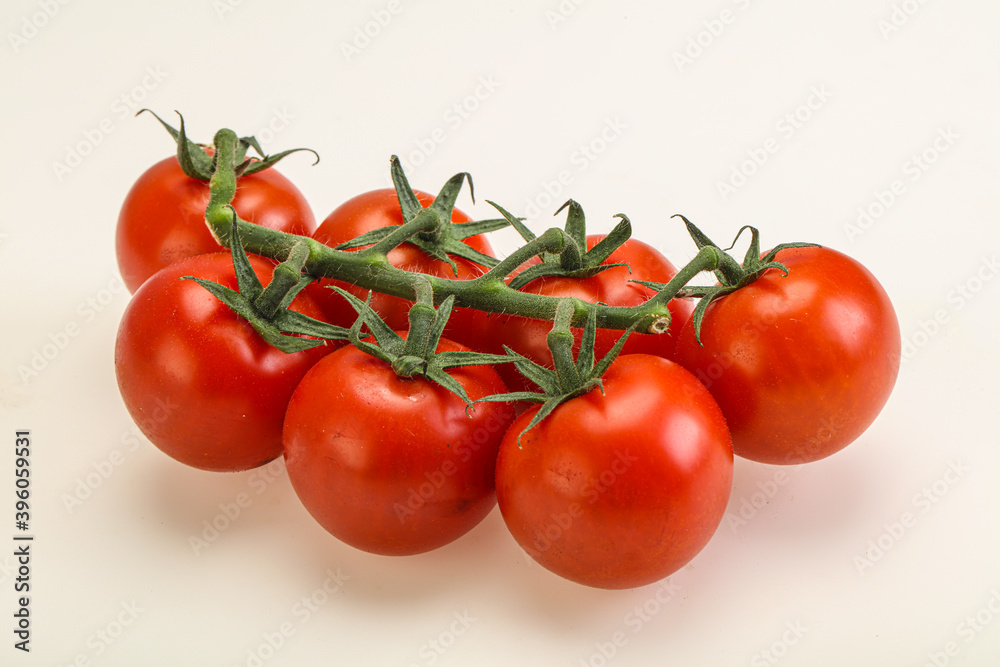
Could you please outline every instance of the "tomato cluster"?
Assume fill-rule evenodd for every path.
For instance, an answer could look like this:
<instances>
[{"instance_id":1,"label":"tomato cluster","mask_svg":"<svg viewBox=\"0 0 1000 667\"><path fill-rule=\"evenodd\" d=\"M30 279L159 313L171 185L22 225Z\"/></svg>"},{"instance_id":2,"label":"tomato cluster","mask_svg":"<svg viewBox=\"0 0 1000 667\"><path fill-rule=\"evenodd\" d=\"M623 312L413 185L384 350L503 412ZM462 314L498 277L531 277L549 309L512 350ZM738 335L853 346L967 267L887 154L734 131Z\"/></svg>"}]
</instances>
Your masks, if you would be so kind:
<instances>
[{"instance_id":1,"label":"tomato cluster","mask_svg":"<svg viewBox=\"0 0 1000 667\"><path fill-rule=\"evenodd\" d=\"M204 222L213 185L182 173L177 158L169 158L139 178L126 199L118 226L118 263L134 295L123 315L116 344L115 369L126 408L151 443L181 463L212 471L245 471L283 455L293 490L316 521L343 542L375 554L406 555L435 549L465 535L496 506L517 543L540 564L569 580L601 588L635 588L677 572L707 545L722 519L732 488L734 455L761 462L793 465L825 458L860 437L886 403L898 373L900 336L891 302L877 280L859 262L831 249L801 244L759 254L756 234L742 268L729 257L718 267L719 285L681 288L669 302L669 325L650 333L599 328L592 312L585 326L561 305L554 320L477 308L417 292L416 301L367 289L344 275L313 280L300 260L247 253L236 234L241 219L301 236L303 253L317 242L358 252L432 209L452 235L446 244L429 232L390 247L379 265L474 284L499 263L480 224L454 207L456 177L438 197L410 189L398 170L395 189L374 190L348 200L313 230L313 217L296 187L271 169L237 177L229 251ZM552 302L639 308L678 278L678 270L660 251L629 235L626 219L612 235L584 235L579 206L571 201L566 236L577 256L539 254L512 268L501 287ZM691 225L697 245L719 250Z\"/></svg>"}]
</instances>

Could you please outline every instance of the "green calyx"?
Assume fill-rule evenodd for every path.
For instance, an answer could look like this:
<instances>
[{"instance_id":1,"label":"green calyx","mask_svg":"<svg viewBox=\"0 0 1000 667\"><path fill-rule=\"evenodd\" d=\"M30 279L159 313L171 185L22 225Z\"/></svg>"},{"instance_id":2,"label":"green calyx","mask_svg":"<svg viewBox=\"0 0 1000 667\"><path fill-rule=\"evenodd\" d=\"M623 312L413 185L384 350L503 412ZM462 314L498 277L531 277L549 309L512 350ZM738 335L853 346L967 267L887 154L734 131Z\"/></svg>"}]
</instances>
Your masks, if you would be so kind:
<instances>
[{"instance_id":1,"label":"green calyx","mask_svg":"<svg viewBox=\"0 0 1000 667\"><path fill-rule=\"evenodd\" d=\"M357 348L391 366L399 377L421 377L436 383L457 395L471 408L473 403L462 385L446 371L451 368L474 365L486 365L511 361L507 356L467 351L436 351L454 304L454 296L446 297L437 309L433 305L433 293L429 281L423 281L417 288L417 300L409 311L409 330L405 338L391 329L370 306L370 299L362 301L352 294L337 287L332 288L348 300L359 316L348 333L347 339ZM370 335L362 335L362 328L367 328Z\"/></svg>"},{"instance_id":2,"label":"green calyx","mask_svg":"<svg viewBox=\"0 0 1000 667\"><path fill-rule=\"evenodd\" d=\"M595 350L597 325L595 312L590 312L583 330L580 348L577 358L573 359L574 336L571 327L574 305L571 299L562 299L557 307L553 326L547 337L548 346L553 358L554 368L547 368L506 347L507 354L520 373L540 388L541 392L514 392L486 397L479 400L484 402L507 401L528 401L540 403L541 407L535 414L527 426L518 436L518 446L522 436L548 416L562 403L596 389L603 391L602 377L619 354L635 326L626 329L609 352L601 359L596 359Z\"/></svg>"},{"instance_id":3,"label":"green calyx","mask_svg":"<svg viewBox=\"0 0 1000 667\"><path fill-rule=\"evenodd\" d=\"M181 168L188 177L209 182L216 170L218 155L209 154L203 146L191 141L186 134L183 116L177 111L180 121L179 129L174 128L149 109L141 109L136 115L145 112L151 113L171 135L177 144L177 158ZM266 155L255 137L239 137L237 150L233 157L236 176L248 175L268 169L285 157L296 152L307 151L313 153L316 159L314 165L319 162L319 155L311 149L301 148L287 150L270 156ZM254 148L259 157L247 156L249 148Z\"/></svg>"},{"instance_id":4,"label":"green calyx","mask_svg":"<svg viewBox=\"0 0 1000 667\"><path fill-rule=\"evenodd\" d=\"M474 196L471 176L465 172L457 174L447 181L431 204L426 208L421 204L406 177L398 157L394 155L391 159L391 175L396 191L405 225L421 216L428 220L426 229L408 238L406 242L416 246L429 256L450 265L457 275L457 267L451 256L457 256L488 268L494 267L499 261L495 258L482 253L469 246L465 241L469 237L494 231L505 227L510 223L505 219L493 219L453 224L451 217L463 183L467 179L474 202ZM394 226L374 230L337 246L337 250L347 250L375 244L385 239L395 230Z\"/></svg>"},{"instance_id":5,"label":"green calyx","mask_svg":"<svg viewBox=\"0 0 1000 667\"><path fill-rule=\"evenodd\" d=\"M590 277L610 268L625 264L604 264L610 255L631 237L631 223L625 214L615 214L621 222L589 251L587 247L585 215L580 204L570 198L555 213L568 209L565 227L566 245L559 254L545 253L539 255L540 262L529 267L515 276L509 283L511 288L518 289L534 280L547 276L560 276L578 278ZM537 237L521 221L493 202L488 202L498 209L511 226L515 228L525 241L532 241Z\"/></svg>"},{"instance_id":6,"label":"green calyx","mask_svg":"<svg viewBox=\"0 0 1000 667\"><path fill-rule=\"evenodd\" d=\"M234 290L209 280L188 276L181 278L193 280L204 287L241 317L247 320L264 340L285 353L292 353L326 344L324 340L348 340L348 329L320 321L287 308L295 297L314 277L301 273L309 249L303 244L293 248L288 258L275 268L271 281L265 288L256 275L239 237L238 218L233 210L231 233L231 249L238 289Z\"/></svg>"},{"instance_id":7,"label":"green calyx","mask_svg":"<svg viewBox=\"0 0 1000 667\"><path fill-rule=\"evenodd\" d=\"M713 286L685 286L677 292L677 297L700 298L699 302L692 314L692 322L697 340L700 344L701 325L706 309L715 300L749 285L770 269L777 269L787 276L788 268L774 258L783 249L801 247L818 247L818 244L800 242L780 244L761 257L759 232L756 228L746 225L739 230L731 246L724 250L712 241L697 227L683 215L678 214L672 217L678 217L684 222L690 235L700 250L708 247L718 251L720 260L714 272L720 284ZM734 247L745 230L750 230L751 240L742 264L726 252ZM663 284L640 281L636 281L655 289L663 289Z\"/></svg>"}]
</instances>

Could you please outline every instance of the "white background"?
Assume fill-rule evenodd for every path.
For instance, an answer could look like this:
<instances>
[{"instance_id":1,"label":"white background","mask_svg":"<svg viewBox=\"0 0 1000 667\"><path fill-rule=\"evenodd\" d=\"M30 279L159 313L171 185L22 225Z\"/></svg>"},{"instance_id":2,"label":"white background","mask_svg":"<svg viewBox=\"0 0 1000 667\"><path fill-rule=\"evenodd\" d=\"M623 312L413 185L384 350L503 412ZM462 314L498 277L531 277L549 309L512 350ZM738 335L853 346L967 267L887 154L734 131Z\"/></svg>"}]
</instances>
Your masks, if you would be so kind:
<instances>
[{"instance_id":1,"label":"white background","mask_svg":"<svg viewBox=\"0 0 1000 667\"><path fill-rule=\"evenodd\" d=\"M343 3L189 0L159 3L8 0L2 21L3 136L0 274L3 286L0 488L0 585L0 663L7 665L595 665L996 665L1000 659L1000 438L997 434L998 212L999 8L993 0L909 0L649 2L367 2ZM827 244L857 257L880 278L897 307L906 356L895 392L880 418L855 444L824 462L781 470L738 460L728 517L703 553L663 585L618 592L591 590L562 580L528 561L506 532L498 511L460 542L419 557L390 559L357 552L326 535L299 506L281 467L232 476L196 472L168 459L137 434L117 394L112 355L116 326L128 298L118 282L113 243L118 208L131 183L147 166L173 152L171 142L152 117L130 115L139 106L184 113L193 139L207 141L220 126L259 136L268 151L308 145L323 157L314 168L307 154L290 157L278 169L299 183L320 220L342 200L388 183L388 156L400 154L414 187L434 191L452 174L469 170L476 181L476 205L463 193L460 208L492 218L486 199L496 200L540 231L565 219L550 216L568 196L584 205L592 231L608 230L619 212L679 265L694 249L671 214L684 213L722 244L746 223L761 228L764 246L798 240ZM18 427L33 431L32 652L14 651L13 440ZM207 547L196 552L189 541L240 498L251 501ZM494 245L509 252L514 238L499 233Z\"/></svg>"}]
</instances>

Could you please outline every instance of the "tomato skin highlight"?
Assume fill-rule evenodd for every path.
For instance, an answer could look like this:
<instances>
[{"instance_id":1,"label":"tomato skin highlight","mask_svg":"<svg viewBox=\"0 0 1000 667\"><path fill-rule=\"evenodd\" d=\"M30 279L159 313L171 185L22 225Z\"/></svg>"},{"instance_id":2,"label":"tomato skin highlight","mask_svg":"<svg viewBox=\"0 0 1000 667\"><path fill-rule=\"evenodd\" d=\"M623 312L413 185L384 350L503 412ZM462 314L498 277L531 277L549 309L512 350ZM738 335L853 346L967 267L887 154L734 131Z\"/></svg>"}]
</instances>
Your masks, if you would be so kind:
<instances>
[{"instance_id":1,"label":"tomato skin highlight","mask_svg":"<svg viewBox=\"0 0 1000 667\"><path fill-rule=\"evenodd\" d=\"M404 223L396 191L390 187L363 193L344 202L328 215L312 235L315 240L333 247L379 228ZM467 280L476 278L485 273L485 267L460 257L452 257L456 265L457 275L447 263L430 257L413 244L404 243L388 253L389 263L394 267L413 272L451 279ZM473 309L455 307L445 331L444 337L477 350L485 336L486 314ZM391 328L401 330L408 329L408 313L411 302L399 297L373 292L371 305ZM331 290L325 290L328 294L324 307L331 322L354 322L354 312L342 297ZM369 292L348 283L324 278L317 282L324 287L337 286L364 300ZM494 250L485 235L475 235L464 240L471 248L494 257ZM415 189L418 201L426 208L434 201L434 195ZM470 222L471 218L455 207L452 212L452 221L458 223Z\"/></svg>"},{"instance_id":2,"label":"tomato skin highlight","mask_svg":"<svg viewBox=\"0 0 1000 667\"><path fill-rule=\"evenodd\" d=\"M574 297L593 303L600 302L612 306L638 306L655 294L653 290L630 280L667 283L678 271L668 259L653 247L635 238L630 238L605 260L605 264L625 263L629 266L614 267L588 278L549 276L537 279L524 286L520 291L556 297ZM554 365L547 344L547 336L552 326L552 322L513 316L489 314L485 351L502 354L504 345L538 363L550 368ZM676 299L669 304L671 323L668 331L661 334L633 333L625 344L622 354L652 354L669 359L673 357L675 342L685 320L690 316L693 306L689 301ZM511 364L497 368L510 390L535 391L534 385L520 375ZM599 359L608 353L623 333L619 330L598 329L595 353ZM574 354L578 353L582 334L582 329L573 329L575 339ZM592 248L604 235L587 235L587 248Z\"/></svg>"},{"instance_id":3,"label":"tomato skin highlight","mask_svg":"<svg viewBox=\"0 0 1000 667\"><path fill-rule=\"evenodd\" d=\"M371 553L396 556L423 553L452 542L478 524L495 506L494 478L497 447L514 417L513 408L505 403L478 403L467 417L464 400L425 378L399 378L389 365L349 345L333 353L309 371L291 398L284 426L285 459L290 482L305 507L323 528L345 543ZM451 369L449 373L464 386L471 400L506 391L497 374L487 365ZM438 351L468 349L443 338Z\"/></svg>"},{"instance_id":4,"label":"tomato skin highlight","mask_svg":"<svg viewBox=\"0 0 1000 667\"><path fill-rule=\"evenodd\" d=\"M132 293L153 274L166 266L191 256L222 251L223 247L212 237L204 218L209 196L209 183L184 175L176 157L171 156L155 164L139 177L126 196L119 214L116 236L116 251L119 269L127 288ZM315 218L303 194L286 178L272 167L257 173L239 177L236 194L232 203L241 218L255 224L289 233L309 236L315 227Z\"/></svg>"},{"instance_id":5,"label":"tomato skin highlight","mask_svg":"<svg viewBox=\"0 0 1000 667\"><path fill-rule=\"evenodd\" d=\"M118 331L115 350L115 369L120 392L130 415L147 438L169 456L192 467L212 471L236 471L252 469L281 455L281 428L288 399L307 370L340 342L290 354L271 348L248 323L196 282L179 278L188 275L209 279L236 290L236 281L230 253L212 253L189 258L161 270L142 285L126 307ZM269 260L250 255L251 265L261 282L267 285L275 265ZM313 317L321 317L319 306L301 292L292 303L292 309Z\"/></svg>"},{"instance_id":6,"label":"tomato skin highlight","mask_svg":"<svg viewBox=\"0 0 1000 667\"><path fill-rule=\"evenodd\" d=\"M604 394L598 388L564 403L521 438L520 448L516 439L538 408L531 408L517 418L505 437L498 453L496 480L498 503L507 527L523 549L540 564L564 578L593 587L616 589L639 587L665 578L691 560L709 541L722 520L732 487L733 457L729 433L719 407L697 379L674 362L652 355L637 354L618 357L604 376Z\"/></svg>"},{"instance_id":7,"label":"tomato skin highlight","mask_svg":"<svg viewBox=\"0 0 1000 667\"><path fill-rule=\"evenodd\" d=\"M769 464L798 464L827 458L857 439L872 423L888 400L899 371L901 340L897 318L890 299L875 277L856 260L829 248L807 247L781 250L775 258L789 269L788 277L772 268L751 284L708 305L701 328L702 347L698 345L690 322L682 329L677 346L677 360L696 375L714 395L729 423L736 455Z\"/></svg>"}]
</instances>

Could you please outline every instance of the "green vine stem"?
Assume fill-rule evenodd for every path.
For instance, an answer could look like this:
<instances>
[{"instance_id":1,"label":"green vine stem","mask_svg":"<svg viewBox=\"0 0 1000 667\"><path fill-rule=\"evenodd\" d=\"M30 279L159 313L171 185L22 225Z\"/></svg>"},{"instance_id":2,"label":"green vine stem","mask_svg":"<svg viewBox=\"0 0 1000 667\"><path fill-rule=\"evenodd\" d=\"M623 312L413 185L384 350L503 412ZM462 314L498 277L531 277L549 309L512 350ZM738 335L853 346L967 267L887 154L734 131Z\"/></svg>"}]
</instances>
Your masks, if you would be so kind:
<instances>
[{"instance_id":1,"label":"green vine stem","mask_svg":"<svg viewBox=\"0 0 1000 667\"><path fill-rule=\"evenodd\" d=\"M245 251L279 261L287 260L294 248L302 259L302 270L311 275L345 281L366 289L415 301L421 281L429 281L437 304L452 296L456 305L489 312L510 314L550 321L554 319L559 299L515 290L506 285L506 277L529 259L543 253L559 254L568 244L563 230L552 228L518 249L482 276L471 280L459 280L416 274L391 266L386 256L389 251L417 234L433 232L441 216L428 214L417 216L374 245L356 252L336 250L310 238L273 230L237 219L239 237ZM573 299L572 326L583 327L591 313L595 314L597 327L624 330L634 327L637 332L656 334L666 332L670 322L669 301L700 272L717 270L725 255L716 247L706 246L646 303L632 307L614 307ZM222 129L214 137L216 168L210 181L210 196L205 215L206 222L216 240L228 248L234 211L230 205L236 191L236 174L239 139L232 130Z\"/></svg>"}]
</instances>

